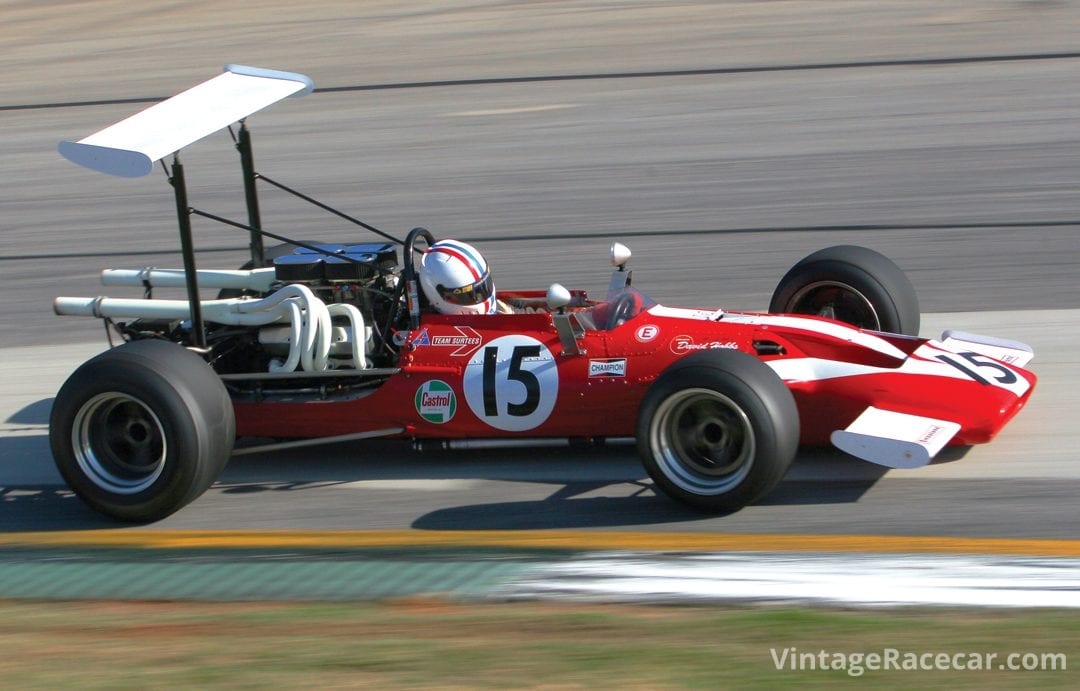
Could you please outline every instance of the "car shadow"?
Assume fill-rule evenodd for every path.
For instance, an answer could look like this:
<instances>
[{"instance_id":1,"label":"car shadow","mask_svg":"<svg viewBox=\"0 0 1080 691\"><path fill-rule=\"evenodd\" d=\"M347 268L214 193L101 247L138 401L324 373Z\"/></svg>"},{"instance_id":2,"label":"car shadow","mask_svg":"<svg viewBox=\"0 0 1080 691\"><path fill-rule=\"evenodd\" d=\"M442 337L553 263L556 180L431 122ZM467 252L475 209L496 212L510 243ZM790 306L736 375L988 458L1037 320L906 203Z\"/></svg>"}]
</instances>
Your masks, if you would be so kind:
<instances>
[{"instance_id":1,"label":"car shadow","mask_svg":"<svg viewBox=\"0 0 1080 691\"><path fill-rule=\"evenodd\" d=\"M651 481L643 474L643 478L633 483L629 496L588 496L609 493L627 494L627 483L567 483L542 500L486 503L443 508L427 513L413 522L412 527L423 530L514 530L573 529L638 526L656 524L707 521L737 515L741 510L708 512L685 506L656 491ZM763 498L754 503L753 507L841 504L857 502L888 470L876 466L858 478L841 480L803 479L785 479ZM844 463L847 459L838 459L842 454L812 450L796 459L796 465L812 464L826 456ZM639 463L634 455L632 463Z\"/></svg>"},{"instance_id":2,"label":"car shadow","mask_svg":"<svg viewBox=\"0 0 1080 691\"><path fill-rule=\"evenodd\" d=\"M2 486L0 490L0 533L89 530L127 527L131 524L121 523L97 513L65 487L51 486L28 486L18 487Z\"/></svg>"},{"instance_id":3,"label":"car shadow","mask_svg":"<svg viewBox=\"0 0 1080 691\"><path fill-rule=\"evenodd\" d=\"M587 450L564 449L556 453L531 449L415 452L404 442L379 441L350 445L355 451L333 455L349 459L347 470L329 457L305 465L308 481L281 481L305 459L302 451L271 453L260 459L246 457L226 470L219 488L225 494L247 494L263 492L303 492L356 483L411 480L423 482L477 480L519 482L551 486L551 492L539 500L478 502L435 509L415 518L410 527L423 530L520 530L619 527L714 520L737 512L708 513L689 508L657 493L642 467L633 446L601 447ZM754 506L770 506L855 503L889 471L885 468L867 464L830 449L802 449L787 479Z\"/></svg>"},{"instance_id":4,"label":"car shadow","mask_svg":"<svg viewBox=\"0 0 1080 691\"><path fill-rule=\"evenodd\" d=\"M36 401L26 406L12 414L5 422L10 424L21 425L47 425L49 421L52 406L54 399L52 397Z\"/></svg>"},{"instance_id":5,"label":"car shadow","mask_svg":"<svg viewBox=\"0 0 1080 691\"><path fill-rule=\"evenodd\" d=\"M642 492L628 497L581 497L571 500L564 493L574 493L575 489L571 484L547 498L537 501L502 502L451 507L430 512L416 519L410 527L421 530L457 531L507 530L561 530L591 528L612 528L698 521L717 514L707 515L673 502L665 497L657 496L650 486L642 486Z\"/></svg>"},{"instance_id":6,"label":"car shadow","mask_svg":"<svg viewBox=\"0 0 1080 691\"><path fill-rule=\"evenodd\" d=\"M499 530L567 529L629 526L709 520L731 514L705 513L686 507L656 493L632 446L548 449L529 448L415 452L406 441L372 440L238 456L231 461L214 488L222 501L230 496L313 491L364 482L437 481L500 481L549 486L551 491L539 500L481 502L433 509L412 520L412 527L425 530ZM132 526L98 515L64 487L52 463L47 434L37 433L0 437L0 532L85 530ZM802 449L786 479L755 505L759 507L796 505L856 503L888 470L852 459L832 449ZM47 423L51 399L30 404L8 419L7 423L31 426Z\"/></svg>"}]
</instances>

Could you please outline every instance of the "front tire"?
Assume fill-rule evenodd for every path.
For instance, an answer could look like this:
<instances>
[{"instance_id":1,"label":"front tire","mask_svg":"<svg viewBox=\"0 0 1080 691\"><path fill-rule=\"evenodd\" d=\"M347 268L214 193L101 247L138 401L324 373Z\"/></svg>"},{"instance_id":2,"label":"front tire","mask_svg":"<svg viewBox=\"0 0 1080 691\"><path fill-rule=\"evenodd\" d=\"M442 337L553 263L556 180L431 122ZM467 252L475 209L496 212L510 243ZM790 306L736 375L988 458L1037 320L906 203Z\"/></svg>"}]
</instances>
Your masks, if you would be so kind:
<instances>
[{"instance_id":1,"label":"front tire","mask_svg":"<svg viewBox=\"0 0 1080 691\"><path fill-rule=\"evenodd\" d=\"M648 390L639 413L637 444L646 471L665 494L687 505L710 512L734 511L761 498L783 478L794 458L799 441L799 417L792 394L780 378L760 360L743 352L726 350L695 353L674 364Z\"/></svg>"},{"instance_id":2,"label":"front tire","mask_svg":"<svg viewBox=\"0 0 1080 691\"><path fill-rule=\"evenodd\" d=\"M50 419L50 442L56 466L72 490L89 505L103 514L125 521L146 522L162 519L197 498L217 479L229 459L236 433L232 405L222 381L200 357L175 343L156 340L131 341L94 357L78 368L57 393Z\"/></svg>"},{"instance_id":3,"label":"front tire","mask_svg":"<svg viewBox=\"0 0 1080 691\"><path fill-rule=\"evenodd\" d=\"M915 288L901 269L887 257L875 251L860 246L834 246L816 252L802 259L782 278L773 294L769 308L769 313L802 314L829 317L864 329L917 336L920 325L920 309Z\"/></svg>"}]
</instances>

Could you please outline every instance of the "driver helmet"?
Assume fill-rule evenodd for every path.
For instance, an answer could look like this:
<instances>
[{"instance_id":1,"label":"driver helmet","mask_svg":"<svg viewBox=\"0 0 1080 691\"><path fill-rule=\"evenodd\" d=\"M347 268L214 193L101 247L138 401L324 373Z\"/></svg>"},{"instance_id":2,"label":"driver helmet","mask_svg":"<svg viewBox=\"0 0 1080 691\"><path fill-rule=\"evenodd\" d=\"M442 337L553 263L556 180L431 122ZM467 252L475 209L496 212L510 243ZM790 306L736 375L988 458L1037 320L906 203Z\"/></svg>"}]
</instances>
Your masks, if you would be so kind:
<instances>
[{"instance_id":1,"label":"driver helmet","mask_svg":"<svg viewBox=\"0 0 1080 691\"><path fill-rule=\"evenodd\" d=\"M423 255L419 277L419 281L427 299L438 312L444 314L496 314L496 300L493 282L487 263L479 252L467 243L451 240L442 240L431 245Z\"/></svg>"}]
</instances>

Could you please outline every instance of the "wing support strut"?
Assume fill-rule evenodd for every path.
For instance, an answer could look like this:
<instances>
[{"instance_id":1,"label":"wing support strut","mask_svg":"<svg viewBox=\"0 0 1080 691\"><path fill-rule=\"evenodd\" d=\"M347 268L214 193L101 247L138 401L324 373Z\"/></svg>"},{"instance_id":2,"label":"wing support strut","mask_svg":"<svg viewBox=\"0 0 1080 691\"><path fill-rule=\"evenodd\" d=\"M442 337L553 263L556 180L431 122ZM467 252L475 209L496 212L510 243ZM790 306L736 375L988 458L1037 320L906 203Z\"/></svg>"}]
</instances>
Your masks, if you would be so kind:
<instances>
[{"instance_id":1,"label":"wing support strut","mask_svg":"<svg viewBox=\"0 0 1080 691\"><path fill-rule=\"evenodd\" d=\"M236 144L240 154L251 239L250 246L254 268L266 265L261 228L251 138L245 123L246 117L284 98L305 95L313 90L313 81L304 75L241 65L226 65L223 73L78 141L61 141L58 152L73 162L99 172L125 177L138 177L148 174L156 161L173 156L169 181L174 190L192 326L192 346L204 350L207 344L199 294L191 224L193 209L189 206L184 171L178 155L179 149L237 122L241 124Z\"/></svg>"},{"instance_id":2,"label":"wing support strut","mask_svg":"<svg viewBox=\"0 0 1080 691\"><path fill-rule=\"evenodd\" d=\"M190 306L192 329L192 345L199 350L206 350L207 344L198 284L198 278L192 234L191 211L188 202L184 170L178 155L174 153L169 181L174 190L177 212L182 257L186 280L187 295Z\"/></svg>"}]
</instances>

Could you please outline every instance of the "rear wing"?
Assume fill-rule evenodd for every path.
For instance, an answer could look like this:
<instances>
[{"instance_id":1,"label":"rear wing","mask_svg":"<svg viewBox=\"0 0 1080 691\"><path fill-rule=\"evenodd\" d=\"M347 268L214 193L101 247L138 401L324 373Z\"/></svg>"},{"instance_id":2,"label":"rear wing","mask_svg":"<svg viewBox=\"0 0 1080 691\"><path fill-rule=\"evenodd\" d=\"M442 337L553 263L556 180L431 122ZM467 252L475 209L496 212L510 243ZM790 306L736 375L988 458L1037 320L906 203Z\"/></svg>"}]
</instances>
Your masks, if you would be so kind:
<instances>
[{"instance_id":1,"label":"rear wing","mask_svg":"<svg viewBox=\"0 0 1080 691\"><path fill-rule=\"evenodd\" d=\"M226 65L223 73L76 142L64 141L59 144L59 152L70 161L96 171L123 177L139 177L150 173L155 162L268 106L287 97L305 95L313 91L313 82L306 75L239 65Z\"/></svg>"},{"instance_id":2,"label":"rear wing","mask_svg":"<svg viewBox=\"0 0 1080 691\"><path fill-rule=\"evenodd\" d=\"M183 168L176 154L184 147L237 122L242 123L236 141L240 156L248 213L248 224L225 222L250 230L252 262L257 269L265 264L261 227L255 183L258 176L255 171L250 137L244 121L246 117L290 96L303 96L314 90L313 81L305 75L240 65L226 65L223 73L78 141L62 141L58 148L61 155L75 163L100 172L123 177L140 177L149 173L156 162L174 153L168 176L175 195L194 346L205 350L206 341L200 301L190 217L193 213L213 217L189 207Z\"/></svg>"}]
</instances>

